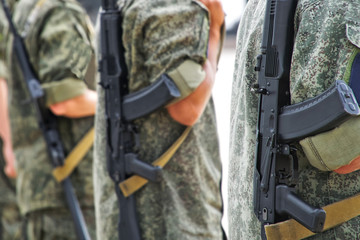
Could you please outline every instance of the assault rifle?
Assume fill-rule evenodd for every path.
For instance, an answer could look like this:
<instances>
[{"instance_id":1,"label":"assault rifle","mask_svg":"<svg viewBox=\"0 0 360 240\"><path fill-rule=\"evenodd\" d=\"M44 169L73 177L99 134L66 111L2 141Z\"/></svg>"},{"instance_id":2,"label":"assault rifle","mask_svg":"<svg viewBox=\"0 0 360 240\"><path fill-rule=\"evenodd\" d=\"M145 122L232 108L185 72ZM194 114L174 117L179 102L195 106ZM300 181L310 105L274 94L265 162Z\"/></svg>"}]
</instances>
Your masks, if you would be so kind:
<instances>
[{"instance_id":1,"label":"assault rifle","mask_svg":"<svg viewBox=\"0 0 360 240\"><path fill-rule=\"evenodd\" d=\"M101 58L99 64L100 68L101 84L105 91L105 114L107 129L107 166L109 174L115 185L115 190L118 200L120 213L118 225L119 239L124 240L139 240L141 235L136 217L135 199L133 195L125 197L119 187L119 183L125 180L129 177L134 174L141 176L152 181L158 181L161 169L145 163L137 158L135 151L139 146L138 137L138 131L136 125L131 121L137 118L144 116L154 111L167 103L172 99L181 95L170 78L165 73L153 84L137 92L129 94L127 74L127 69L124 57L124 48L122 42L122 25L121 12L116 0L102 0L101 25L100 31L101 37Z\"/></svg>"},{"instance_id":2,"label":"assault rifle","mask_svg":"<svg viewBox=\"0 0 360 240\"><path fill-rule=\"evenodd\" d=\"M56 118L49 109L44 106L43 102L44 92L30 62L26 48L12 21L10 11L5 2L5 0L2 0L3 8L9 23L9 27L13 35L13 47L25 81L30 95L30 101L35 110L38 123L44 137L51 162L54 167L63 166L65 157L64 156L63 146L57 129ZM83 216L71 182L69 176L61 182L65 193L66 200L74 222L76 232L78 239L90 239L86 224Z\"/></svg>"},{"instance_id":3,"label":"assault rifle","mask_svg":"<svg viewBox=\"0 0 360 240\"><path fill-rule=\"evenodd\" d=\"M267 239L264 229L265 225L276 223L291 217L313 232L322 232L326 216L324 209L311 206L295 194L295 186L298 180L296 149L290 143L315 134L334 128L351 117L359 114L359 108L352 91L344 82L338 81L325 92L316 97L294 105L290 105L289 78L294 36L293 23L297 0L270 0L267 2L261 49L261 54L257 58L257 64L255 68L258 73L258 82L254 87L254 91L260 95L259 101L257 129L256 135L257 141L255 156L254 185L254 210L255 214L262 224L261 239Z\"/></svg>"}]
</instances>

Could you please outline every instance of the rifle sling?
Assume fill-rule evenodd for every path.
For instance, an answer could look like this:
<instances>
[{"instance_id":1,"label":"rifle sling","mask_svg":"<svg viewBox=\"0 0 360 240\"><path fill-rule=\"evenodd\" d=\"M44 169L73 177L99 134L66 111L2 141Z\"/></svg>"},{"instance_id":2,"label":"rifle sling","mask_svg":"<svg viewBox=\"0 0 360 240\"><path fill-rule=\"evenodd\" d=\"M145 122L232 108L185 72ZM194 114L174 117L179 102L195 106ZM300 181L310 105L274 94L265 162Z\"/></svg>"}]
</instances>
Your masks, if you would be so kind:
<instances>
[{"instance_id":1,"label":"rifle sling","mask_svg":"<svg viewBox=\"0 0 360 240\"><path fill-rule=\"evenodd\" d=\"M77 166L89 150L93 144L94 140L94 128L91 128L75 147L66 158L64 164L64 165L57 167L53 169L52 173L55 179L59 182L61 182L69 176Z\"/></svg>"},{"instance_id":2,"label":"rifle sling","mask_svg":"<svg viewBox=\"0 0 360 240\"><path fill-rule=\"evenodd\" d=\"M356 195L351 197L328 205L323 208L326 212L326 218L324 227L323 232L337 226L350 220L360 215L360 194ZM286 221L278 223L265 226L265 230L267 238L267 240L288 240L301 239L312 236L316 234L312 232L293 219L291 219Z\"/></svg>"},{"instance_id":3,"label":"rifle sling","mask_svg":"<svg viewBox=\"0 0 360 240\"><path fill-rule=\"evenodd\" d=\"M151 164L154 166L164 167L175 153L187 137L191 129L191 127L187 127L182 134L170 147L170 148ZM121 182L120 182L119 186L124 196L127 197L133 194L134 193L146 184L149 180L148 180L137 175L134 175L125 180Z\"/></svg>"}]
</instances>

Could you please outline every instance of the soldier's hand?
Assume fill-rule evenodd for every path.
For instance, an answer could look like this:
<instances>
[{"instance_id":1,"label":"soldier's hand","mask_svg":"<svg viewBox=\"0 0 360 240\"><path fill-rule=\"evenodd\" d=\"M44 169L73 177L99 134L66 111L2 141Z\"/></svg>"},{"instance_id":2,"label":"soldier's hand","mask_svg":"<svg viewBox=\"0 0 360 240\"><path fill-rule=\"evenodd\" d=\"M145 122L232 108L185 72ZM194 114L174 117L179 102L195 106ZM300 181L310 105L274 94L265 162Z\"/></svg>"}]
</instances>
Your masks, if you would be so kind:
<instances>
[{"instance_id":1,"label":"soldier's hand","mask_svg":"<svg viewBox=\"0 0 360 240\"><path fill-rule=\"evenodd\" d=\"M8 145L4 145L3 150L3 152L6 164L4 171L6 175L10 178L15 178L17 175L15 165L15 156L13 152L12 147Z\"/></svg>"}]
</instances>

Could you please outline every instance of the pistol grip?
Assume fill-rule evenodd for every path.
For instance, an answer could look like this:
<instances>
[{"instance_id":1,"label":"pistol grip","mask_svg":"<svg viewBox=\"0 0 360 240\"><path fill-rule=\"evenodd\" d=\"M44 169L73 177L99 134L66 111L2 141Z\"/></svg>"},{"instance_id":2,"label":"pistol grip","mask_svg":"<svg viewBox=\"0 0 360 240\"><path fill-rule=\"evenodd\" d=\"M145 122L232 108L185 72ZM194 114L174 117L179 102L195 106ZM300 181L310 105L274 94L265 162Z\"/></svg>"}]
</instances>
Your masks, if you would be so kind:
<instances>
[{"instance_id":1,"label":"pistol grip","mask_svg":"<svg viewBox=\"0 0 360 240\"><path fill-rule=\"evenodd\" d=\"M316 233L321 232L324 226L326 216L326 212L321 208L316 208L310 205L303 200L294 193L294 189L289 187L285 185L278 185L276 188L276 211L280 214L287 214L289 215L307 228L311 231Z\"/></svg>"}]
</instances>

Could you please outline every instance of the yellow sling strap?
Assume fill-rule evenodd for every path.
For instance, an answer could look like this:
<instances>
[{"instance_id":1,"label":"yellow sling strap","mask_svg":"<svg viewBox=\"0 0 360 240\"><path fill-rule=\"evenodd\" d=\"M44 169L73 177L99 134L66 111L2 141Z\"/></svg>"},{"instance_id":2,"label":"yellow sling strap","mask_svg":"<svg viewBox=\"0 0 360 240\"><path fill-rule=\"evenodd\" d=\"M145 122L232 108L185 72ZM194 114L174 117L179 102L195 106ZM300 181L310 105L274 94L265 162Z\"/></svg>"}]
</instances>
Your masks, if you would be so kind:
<instances>
[{"instance_id":1,"label":"yellow sling strap","mask_svg":"<svg viewBox=\"0 0 360 240\"><path fill-rule=\"evenodd\" d=\"M360 215L360 193L354 196L332 204L328 205L323 208L326 212L326 218L323 232L341 224L350 220L351 219ZM265 230L266 234L268 240L291 240L302 239L316 234L307 229L295 220L291 219L286 221L271 225L265 226Z\"/></svg>"},{"instance_id":2,"label":"yellow sling strap","mask_svg":"<svg viewBox=\"0 0 360 240\"><path fill-rule=\"evenodd\" d=\"M151 164L154 166L164 167L175 153L177 150L181 145L188 135L191 129L191 127L187 127L180 137L176 140L170 148L156 160ZM120 183L119 186L121 190L125 197L129 196L138 190L148 182L148 180L137 175L135 175Z\"/></svg>"},{"instance_id":3,"label":"yellow sling strap","mask_svg":"<svg viewBox=\"0 0 360 240\"><path fill-rule=\"evenodd\" d=\"M89 150L93 144L94 140L94 128L91 128L81 140L70 153L65 160L64 164L65 165L54 168L53 172L52 173L55 179L59 182L63 181L64 179L68 177L80 162L83 158L84 156Z\"/></svg>"}]
</instances>

